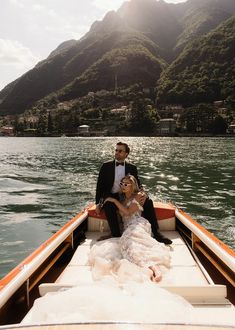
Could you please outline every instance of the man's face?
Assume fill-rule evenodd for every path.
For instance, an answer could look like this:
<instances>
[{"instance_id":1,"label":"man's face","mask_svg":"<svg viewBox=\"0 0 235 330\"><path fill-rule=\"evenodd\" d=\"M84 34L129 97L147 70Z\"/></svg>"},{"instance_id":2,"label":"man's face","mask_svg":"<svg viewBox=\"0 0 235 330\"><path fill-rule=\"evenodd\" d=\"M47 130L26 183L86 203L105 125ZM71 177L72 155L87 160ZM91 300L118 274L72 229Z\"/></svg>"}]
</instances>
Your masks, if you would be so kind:
<instances>
[{"instance_id":1,"label":"man's face","mask_svg":"<svg viewBox=\"0 0 235 330\"><path fill-rule=\"evenodd\" d=\"M123 145L116 145L115 154L115 159L119 162L121 162L125 160L128 155L128 153L126 153L125 146Z\"/></svg>"}]
</instances>

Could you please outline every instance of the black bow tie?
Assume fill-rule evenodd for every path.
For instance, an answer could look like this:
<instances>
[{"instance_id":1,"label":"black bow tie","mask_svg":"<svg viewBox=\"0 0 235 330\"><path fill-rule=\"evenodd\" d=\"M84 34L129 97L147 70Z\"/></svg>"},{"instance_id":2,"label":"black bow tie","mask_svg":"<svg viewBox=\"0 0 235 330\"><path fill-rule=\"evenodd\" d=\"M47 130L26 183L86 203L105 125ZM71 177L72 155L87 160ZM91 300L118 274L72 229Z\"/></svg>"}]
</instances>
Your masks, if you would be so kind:
<instances>
[{"instance_id":1,"label":"black bow tie","mask_svg":"<svg viewBox=\"0 0 235 330\"><path fill-rule=\"evenodd\" d=\"M124 162L116 162L116 166L120 166L118 165L124 166Z\"/></svg>"}]
</instances>

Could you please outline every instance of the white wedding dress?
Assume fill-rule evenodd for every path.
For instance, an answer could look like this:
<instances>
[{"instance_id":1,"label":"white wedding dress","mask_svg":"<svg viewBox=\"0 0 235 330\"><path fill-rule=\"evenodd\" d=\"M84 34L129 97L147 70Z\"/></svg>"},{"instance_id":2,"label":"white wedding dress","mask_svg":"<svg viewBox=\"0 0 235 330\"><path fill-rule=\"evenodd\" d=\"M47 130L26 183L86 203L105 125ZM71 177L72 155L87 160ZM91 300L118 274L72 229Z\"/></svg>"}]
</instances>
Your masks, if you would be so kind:
<instances>
[{"instance_id":1,"label":"white wedding dress","mask_svg":"<svg viewBox=\"0 0 235 330\"><path fill-rule=\"evenodd\" d=\"M148 221L141 216L142 207L134 200L138 207L138 211L130 217L123 216L124 232L121 238L113 238L95 243L90 250L89 261L94 281L88 285L82 283L68 290L49 293L35 301L34 305L30 312L23 320L21 324L42 324L88 322L110 322L172 323L189 323L194 319L192 306L182 298L159 287L158 283L150 281L150 274L149 265L158 264L164 276L164 272L170 265L169 248L151 237L151 227Z\"/></svg>"},{"instance_id":2,"label":"white wedding dress","mask_svg":"<svg viewBox=\"0 0 235 330\"><path fill-rule=\"evenodd\" d=\"M125 267L124 273L139 277L142 276L145 281L147 276L149 277L148 267L157 264L164 271L170 267L170 258L169 247L155 240L151 235L151 226L148 220L140 216L143 209L137 201L134 198L125 205L128 206L132 203L136 203L138 206L138 210L130 216L122 216L124 231L120 238L113 238L103 241L97 243L92 247L89 258L89 262L93 269L93 276L97 279L105 275L112 274L122 282L126 279L119 278L123 276L123 267Z\"/></svg>"}]
</instances>

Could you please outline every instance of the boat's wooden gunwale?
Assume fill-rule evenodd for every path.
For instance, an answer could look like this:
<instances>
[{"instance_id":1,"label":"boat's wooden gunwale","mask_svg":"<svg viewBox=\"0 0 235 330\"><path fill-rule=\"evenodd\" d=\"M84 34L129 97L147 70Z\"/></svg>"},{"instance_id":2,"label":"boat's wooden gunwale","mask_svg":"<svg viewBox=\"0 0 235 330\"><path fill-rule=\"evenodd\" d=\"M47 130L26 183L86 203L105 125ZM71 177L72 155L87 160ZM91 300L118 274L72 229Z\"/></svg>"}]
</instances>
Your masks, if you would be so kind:
<instances>
[{"instance_id":1,"label":"boat's wooden gunwale","mask_svg":"<svg viewBox=\"0 0 235 330\"><path fill-rule=\"evenodd\" d=\"M235 272L234 274L235 264L234 251L227 246L193 219L187 214L181 210L176 210L176 219L177 229L189 244L198 258L199 258L200 262L206 270L212 279L214 283L226 285L227 289L227 299L235 306Z\"/></svg>"},{"instance_id":2,"label":"boat's wooden gunwale","mask_svg":"<svg viewBox=\"0 0 235 330\"><path fill-rule=\"evenodd\" d=\"M213 248L215 253L221 254L221 257L225 257L227 261L228 257L229 254L232 258L235 258L235 252L224 243L206 229L195 220L189 215L183 211L179 209L176 209L175 214L177 218L181 221L191 230L195 233L195 234L200 233L200 238L204 243L208 243L208 239L209 240L211 241L210 246L211 244L211 248ZM229 259L230 261L234 259ZM231 265L235 266L234 264Z\"/></svg>"},{"instance_id":3,"label":"boat's wooden gunwale","mask_svg":"<svg viewBox=\"0 0 235 330\"><path fill-rule=\"evenodd\" d=\"M7 301L28 279L42 264L56 249L59 245L63 243L73 232L88 216L87 209L77 215L68 222L57 232L53 235L31 254L0 281L0 309Z\"/></svg>"},{"instance_id":4,"label":"boat's wooden gunwale","mask_svg":"<svg viewBox=\"0 0 235 330\"><path fill-rule=\"evenodd\" d=\"M188 228L191 234L185 233L185 234L191 241L192 248L196 251L200 251L207 259L215 269L220 272L225 279L235 288L235 252L217 238L187 214L181 210L176 209L176 216L179 221Z\"/></svg>"},{"instance_id":5,"label":"boat's wooden gunwale","mask_svg":"<svg viewBox=\"0 0 235 330\"><path fill-rule=\"evenodd\" d=\"M62 242L66 242L68 238L79 226L83 222L88 218L89 213L87 209L86 209L68 222L56 233L45 242L40 247L21 263L0 282L0 309L14 293L17 289L17 284L19 290L22 286L38 267L42 264L43 260L45 261ZM186 227L190 233L189 237L190 237L193 245L192 235L196 234L198 238L206 236L205 244L208 244L211 250L211 246L216 250L221 248L223 252L217 253L223 257L226 255L226 261L235 256L235 253L189 216L181 210L176 210L176 216ZM103 325L99 328L100 324L92 324L90 329L100 329L104 329ZM105 324L105 328L107 325L107 329L115 329L116 325L117 324ZM214 329L210 327L201 327L200 329ZM138 325L139 326L143 326L143 329L152 329L143 325ZM195 326L191 326L185 329L196 329ZM76 327L85 326L84 325L76 325ZM158 329L155 324L153 329ZM219 329L227 329L229 328L223 327ZM161 329L169 329L167 328L158 328ZM4 296L5 292L8 294ZM37 285L36 281L34 285ZM27 327L28 330L31 327ZM198 242L195 247L199 244Z\"/></svg>"}]
</instances>

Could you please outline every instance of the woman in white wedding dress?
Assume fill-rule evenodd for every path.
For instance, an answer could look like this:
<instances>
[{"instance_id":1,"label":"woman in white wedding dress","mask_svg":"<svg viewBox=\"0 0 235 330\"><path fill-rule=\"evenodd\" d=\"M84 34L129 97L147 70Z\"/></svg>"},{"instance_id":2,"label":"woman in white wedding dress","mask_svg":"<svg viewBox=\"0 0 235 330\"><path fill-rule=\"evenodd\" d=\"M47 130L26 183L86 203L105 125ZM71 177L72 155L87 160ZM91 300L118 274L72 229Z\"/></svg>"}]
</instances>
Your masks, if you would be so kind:
<instances>
[{"instance_id":1,"label":"woman in white wedding dress","mask_svg":"<svg viewBox=\"0 0 235 330\"><path fill-rule=\"evenodd\" d=\"M120 238L112 238L103 242L100 242L92 248L90 256L90 264L94 266L98 262L99 265L107 268L107 263L110 262L109 269L117 267L117 259L126 259L131 263L150 270L150 277L152 281L159 282L162 277L160 266L169 267L170 265L170 259L169 248L162 243L160 243L151 237L151 226L148 220L140 216L143 209L138 201L139 197L138 194L139 190L137 182L134 176L128 175L121 180L120 185L124 198L122 203L111 197L106 198L105 202L113 202L118 208L123 220L124 228L124 232ZM109 256L113 253L113 257Z\"/></svg>"},{"instance_id":2,"label":"woman in white wedding dress","mask_svg":"<svg viewBox=\"0 0 235 330\"><path fill-rule=\"evenodd\" d=\"M89 258L93 279L86 284L78 276L76 285L69 289L56 292L51 292L36 300L33 307L22 322L24 324L42 324L88 322L99 322L158 323L186 323L191 321L192 313L192 306L181 297L174 295L155 284L161 280L163 268L170 266L169 248L151 237L151 226L148 220L141 216L142 208L138 202L138 186L133 176L126 176L121 181L120 186L125 198L122 204L113 198L107 198L106 201L115 203L121 213L124 224L124 232L120 238L111 238L95 243L90 250Z\"/></svg>"}]
</instances>

